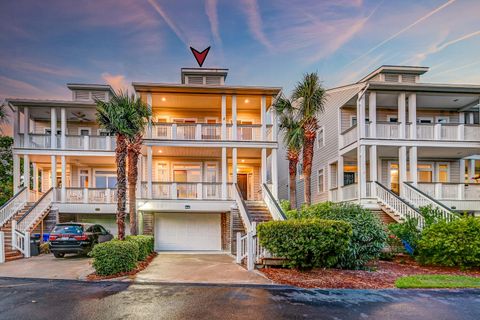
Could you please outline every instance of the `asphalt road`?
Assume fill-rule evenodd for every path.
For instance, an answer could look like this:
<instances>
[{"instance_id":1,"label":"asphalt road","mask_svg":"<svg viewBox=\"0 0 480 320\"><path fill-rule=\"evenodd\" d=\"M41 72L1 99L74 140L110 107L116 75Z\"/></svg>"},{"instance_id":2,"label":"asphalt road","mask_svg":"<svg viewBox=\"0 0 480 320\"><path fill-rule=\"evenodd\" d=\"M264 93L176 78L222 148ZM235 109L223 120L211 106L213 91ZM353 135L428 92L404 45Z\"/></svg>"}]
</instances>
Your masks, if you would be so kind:
<instances>
[{"instance_id":1,"label":"asphalt road","mask_svg":"<svg viewBox=\"0 0 480 320\"><path fill-rule=\"evenodd\" d=\"M133 284L117 282L88 282L57 280L37 280L0 278L0 319L126 319L336 319L433 319L437 320L448 319L480 319L480 290L310 290L305 290L286 287L157 284Z\"/></svg>"}]
</instances>

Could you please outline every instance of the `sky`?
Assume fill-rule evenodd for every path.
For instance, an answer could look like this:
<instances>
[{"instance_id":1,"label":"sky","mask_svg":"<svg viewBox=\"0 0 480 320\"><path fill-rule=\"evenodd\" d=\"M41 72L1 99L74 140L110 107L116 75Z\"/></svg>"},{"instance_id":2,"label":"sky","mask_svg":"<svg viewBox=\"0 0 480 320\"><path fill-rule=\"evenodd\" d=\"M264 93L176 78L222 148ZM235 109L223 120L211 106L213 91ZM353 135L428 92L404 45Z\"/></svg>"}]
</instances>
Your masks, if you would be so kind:
<instances>
[{"instance_id":1,"label":"sky","mask_svg":"<svg viewBox=\"0 0 480 320\"><path fill-rule=\"evenodd\" d=\"M334 1L308 0L303 1L285 0L266 1L258 0L169 0L41 0L0 0L0 102L7 98L71 99L71 94L64 84L69 83L108 83L116 89L127 88L132 81L144 82L180 82L180 67L196 67L196 63L189 49L190 45L200 51L211 45L204 67L229 67L228 84L247 85L281 86L287 95L304 73L317 71L326 88L355 82L382 64L415 65L427 66L432 69L422 78L426 82L480 83L480 0L338 0Z\"/></svg>"}]
</instances>

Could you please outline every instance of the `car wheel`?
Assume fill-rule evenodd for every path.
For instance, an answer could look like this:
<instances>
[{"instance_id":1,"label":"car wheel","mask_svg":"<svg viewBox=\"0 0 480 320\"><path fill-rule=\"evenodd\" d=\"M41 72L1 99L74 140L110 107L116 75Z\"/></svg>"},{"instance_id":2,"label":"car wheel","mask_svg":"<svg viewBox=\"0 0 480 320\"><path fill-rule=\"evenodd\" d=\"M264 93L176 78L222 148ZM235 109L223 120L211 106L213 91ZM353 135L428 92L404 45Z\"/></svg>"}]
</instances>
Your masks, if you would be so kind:
<instances>
[{"instance_id":1,"label":"car wheel","mask_svg":"<svg viewBox=\"0 0 480 320\"><path fill-rule=\"evenodd\" d=\"M63 258L65 255L65 253L55 252L53 253L55 258Z\"/></svg>"}]
</instances>

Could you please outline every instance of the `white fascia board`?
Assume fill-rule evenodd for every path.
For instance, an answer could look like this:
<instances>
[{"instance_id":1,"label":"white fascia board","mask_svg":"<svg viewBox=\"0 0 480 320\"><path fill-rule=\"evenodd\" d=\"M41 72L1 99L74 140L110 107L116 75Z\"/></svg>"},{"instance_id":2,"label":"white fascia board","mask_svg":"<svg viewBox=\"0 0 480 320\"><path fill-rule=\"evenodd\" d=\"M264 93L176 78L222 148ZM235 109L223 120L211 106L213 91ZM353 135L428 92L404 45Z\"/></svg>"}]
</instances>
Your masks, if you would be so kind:
<instances>
[{"instance_id":1,"label":"white fascia board","mask_svg":"<svg viewBox=\"0 0 480 320\"><path fill-rule=\"evenodd\" d=\"M194 199L184 199L172 200L164 199L160 200L144 199L138 199L137 202L138 210L143 211L166 212L225 212L230 211L235 203L235 200L208 200L204 199L200 200Z\"/></svg>"}]
</instances>

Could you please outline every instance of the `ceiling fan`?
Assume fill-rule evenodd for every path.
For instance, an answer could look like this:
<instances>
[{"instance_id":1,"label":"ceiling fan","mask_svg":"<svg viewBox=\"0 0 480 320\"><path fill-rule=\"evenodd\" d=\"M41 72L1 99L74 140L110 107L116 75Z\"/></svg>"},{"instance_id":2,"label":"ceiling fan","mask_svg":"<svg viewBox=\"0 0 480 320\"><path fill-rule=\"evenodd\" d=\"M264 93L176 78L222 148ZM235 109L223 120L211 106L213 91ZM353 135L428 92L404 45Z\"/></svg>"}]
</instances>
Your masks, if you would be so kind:
<instances>
[{"instance_id":1,"label":"ceiling fan","mask_svg":"<svg viewBox=\"0 0 480 320\"><path fill-rule=\"evenodd\" d=\"M90 122L91 120L87 118L86 114L81 112L72 112L73 117L69 118L69 120L75 121L86 122Z\"/></svg>"}]
</instances>

